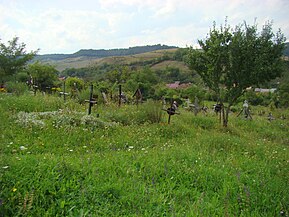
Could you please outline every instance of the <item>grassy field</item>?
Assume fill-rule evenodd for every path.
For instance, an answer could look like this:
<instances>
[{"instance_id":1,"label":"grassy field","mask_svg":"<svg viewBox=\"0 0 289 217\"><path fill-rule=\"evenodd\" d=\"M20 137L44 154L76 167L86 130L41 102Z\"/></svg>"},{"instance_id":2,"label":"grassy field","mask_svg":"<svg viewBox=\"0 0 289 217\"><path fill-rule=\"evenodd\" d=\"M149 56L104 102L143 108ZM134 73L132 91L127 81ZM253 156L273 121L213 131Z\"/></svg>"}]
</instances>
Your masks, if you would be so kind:
<instances>
[{"instance_id":1,"label":"grassy field","mask_svg":"<svg viewBox=\"0 0 289 217\"><path fill-rule=\"evenodd\" d=\"M289 190L288 186L289 176L289 121L280 119L281 114L288 116L289 112L285 110L273 110L276 120L269 122L265 116L258 116L256 108L252 108L254 121L245 120L231 113L228 128L223 128L214 114L200 114L196 116L181 108L181 115L173 116L170 125L166 124L167 116L158 103L149 102L137 107L132 105L119 108L115 106L94 106L91 116L87 116L87 105L80 105L68 100L64 105L62 99L53 96L31 95L17 96L0 94L0 216L289 216Z\"/></svg>"}]
</instances>

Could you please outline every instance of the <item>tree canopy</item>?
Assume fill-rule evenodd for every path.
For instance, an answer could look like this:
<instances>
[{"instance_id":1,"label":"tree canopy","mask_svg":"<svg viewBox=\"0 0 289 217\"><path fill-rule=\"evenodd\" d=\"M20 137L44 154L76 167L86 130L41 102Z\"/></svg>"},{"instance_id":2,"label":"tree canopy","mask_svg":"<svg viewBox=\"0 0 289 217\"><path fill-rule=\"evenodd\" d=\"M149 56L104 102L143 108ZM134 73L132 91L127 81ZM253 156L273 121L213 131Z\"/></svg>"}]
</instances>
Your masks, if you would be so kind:
<instances>
[{"instance_id":1,"label":"tree canopy","mask_svg":"<svg viewBox=\"0 0 289 217\"><path fill-rule=\"evenodd\" d=\"M9 41L8 40L8 45L4 45L6 44L0 42L0 75L5 76L9 76L14 75L18 72L22 70L30 60L32 60L38 51L34 51L28 52L26 50L26 45L23 43L19 43L19 39L20 38L16 37Z\"/></svg>"},{"instance_id":2,"label":"tree canopy","mask_svg":"<svg viewBox=\"0 0 289 217\"><path fill-rule=\"evenodd\" d=\"M57 71L54 67L50 65L42 64L37 61L37 62L34 63L29 65L27 69L27 73L33 78L34 85L35 83L41 90L45 90L47 87L51 87L54 85L58 78Z\"/></svg>"},{"instance_id":3,"label":"tree canopy","mask_svg":"<svg viewBox=\"0 0 289 217\"><path fill-rule=\"evenodd\" d=\"M283 63L281 58L284 47L285 38L280 30L275 35L272 31L272 22L267 22L259 33L256 24L251 26L245 22L232 29L227 23L219 28L214 24L206 39L198 41L201 48L201 50L190 48L187 61L191 69L199 74L207 86L217 94L221 106L226 100L228 103L226 115L222 109L224 127L227 126L229 109L245 91L247 87L258 86L263 83L271 80L281 75L283 70Z\"/></svg>"}]
</instances>

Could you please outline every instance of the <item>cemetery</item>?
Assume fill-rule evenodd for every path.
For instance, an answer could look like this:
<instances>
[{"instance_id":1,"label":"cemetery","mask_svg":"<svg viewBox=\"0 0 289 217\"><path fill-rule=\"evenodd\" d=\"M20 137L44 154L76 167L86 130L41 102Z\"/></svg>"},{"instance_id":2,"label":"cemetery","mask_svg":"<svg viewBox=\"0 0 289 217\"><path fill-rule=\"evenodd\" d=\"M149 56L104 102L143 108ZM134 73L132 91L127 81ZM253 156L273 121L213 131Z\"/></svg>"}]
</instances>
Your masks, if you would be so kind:
<instances>
[{"instance_id":1,"label":"cemetery","mask_svg":"<svg viewBox=\"0 0 289 217\"><path fill-rule=\"evenodd\" d=\"M165 71L154 71L147 67L134 70L140 63L134 65L114 66L103 75L103 80L94 80L89 73L86 78L63 76L50 65L42 65L38 62L25 66L30 74L28 83L12 80L20 75L11 69L0 68L7 81L1 84L0 105L0 216L289 216L289 190L288 186L289 174L289 115L286 83L281 85L276 91L267 93L243 92L249 86L254 86L261 80L265 83L277 78L288 79L288 69L284 74L278 66L273 73L259 78L259 73L264 72L257 67L254 72L244 67L241 71L249 73L244 76L237 71L226 71L229 64L219 68L218 64L227 64L223 59L219 63L210 52L205 45L215 41L205 41L202 52L189 48L183 53L187 59L186 65L192 70L193 77L185 76L184 83L190 83L186 89L166 87L166 83L175 84L171 81L159 82L157 76ZM281 45L277 44L271 47L280 55L274 59L274 66L281 61ZM175 75L179 78L185 75L174 69L167 69L167 75ZM168 57L151 60L150 64L169 59ZM238 51L246 55L247 49ZM223 33L215 30L209 34ZM261 64L270 64L268 59ZM238 80L231 76L237 73ZM216 76L221 70L223 76ZM239 68L243 67L236 59ZM50 75L42 80L43 75ZM211 65L212 59L217 63Z\"/></svg>"}]
</instances>

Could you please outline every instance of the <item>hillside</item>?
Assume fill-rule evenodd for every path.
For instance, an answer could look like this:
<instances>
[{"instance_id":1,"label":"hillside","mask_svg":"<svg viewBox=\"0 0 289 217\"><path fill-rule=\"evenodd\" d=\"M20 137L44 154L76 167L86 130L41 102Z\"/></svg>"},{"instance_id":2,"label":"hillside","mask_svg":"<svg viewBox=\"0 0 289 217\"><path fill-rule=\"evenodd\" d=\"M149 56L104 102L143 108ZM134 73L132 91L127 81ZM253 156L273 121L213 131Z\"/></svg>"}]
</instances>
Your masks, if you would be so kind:
<instances>
[{"instance_id":1,"label":"hillside","mask_svg":"<svg viewBox=\"0 0 289 217\"><path fill-rule=\"evenodd\" d=\"M172 57L177 49L175 47L170 49L161 49L143 53L119 56L98 57L96 56L79 56L75 57L71 56L66 58L61 59L51 58L41 58L40 59L38 55L35 60L39 60L40 62L50 64L54 66L58 71L62 71L69 68L73 68L77 69L89 67L96 67L109 64L110 65L146 65L149 61L153 61L163 57L164 56Z\"/></svg>"},{"instance_id":2,"label":"hillside","mask_svg":"<svg viewBox=\"0 0 289 217\"><path fill-rule=\"evenodd\" d=\"M151 52L156 50L160 50L178 48L174 46L161 45L160 44L156 45L138 46L134 47L118 49L107 49L109 50L101 49L97 50L91 49L82 49L72 54L53 54L37 55L34 60L45 61L56 61L74 58L86 57L87 58L99 58L115 56L122 56L133 55L142 53Z\"/></svg>"}]
</instances>

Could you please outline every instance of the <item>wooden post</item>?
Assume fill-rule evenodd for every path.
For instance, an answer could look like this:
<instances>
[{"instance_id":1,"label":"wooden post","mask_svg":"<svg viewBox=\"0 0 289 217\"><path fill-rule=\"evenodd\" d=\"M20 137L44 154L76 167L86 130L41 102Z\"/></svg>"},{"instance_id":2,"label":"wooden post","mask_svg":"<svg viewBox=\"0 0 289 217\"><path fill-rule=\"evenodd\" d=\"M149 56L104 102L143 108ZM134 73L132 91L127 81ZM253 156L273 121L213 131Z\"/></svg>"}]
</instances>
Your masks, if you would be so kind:
<instances>
[{"instance_id":1,"label":"wooden post","mask_svg":"<svg viewBox=\"0 0 289 217\"><path fill-rule=\"evenodd\" d=\"M90 93L89 104L88 115L92 114L91 113L91 109L93 105L92 101L93 97L93 84L91 84L90 89Z\"/></svg>"},{"instance_id":2,"label":"wooden post","mask_svg":"<svg viewBox=\"0 0 289 217\"><path fill-rule=\"evenodd\" d=\"M93 105L97 103L96 98L93 97L93 84L91 84L90 89L90 95L89 100L86 100L84 101L89 103L88 114L89 116L91 113L91 109Z\"/></svg>"},{"instance_id":3,"label":"wooden post","mask_svg":"<svg viewBox=\"0 0 289 217\"><path fill-rule=\"evenodd\" d=\"M121 99L122 95L120 94L122 94L121 85L120 83L119 88L119 108L121 105Z\"/></svg>"},{"instance_id":4,"label":"wooden post","mask_svg":"<svg viewBox=\"0 0 289 217\"><path fill-rule=\"evenodd\" d=\"M181 113L177 112L176 113L177 107L177 103L176 105L173 101L173 99L171 99L171 103L170 107L166 109L161 109L165 111L166 111L169 116L168 119L168 124L170 124L171 116L177 114L179 115Z\"/></svg>"},{"instance_id":5,"label":"wooden post","mask_svg":"<svg viewBox=\"0 0 289 217\"><path fill-rule=\"evenodd\" d=\"M66 91L65 93L66 89L65 91L66 86L65 82L66 83L64 79L63 86L63 93L64 103L66 100Z\"/></svg>"}]
</instances>

